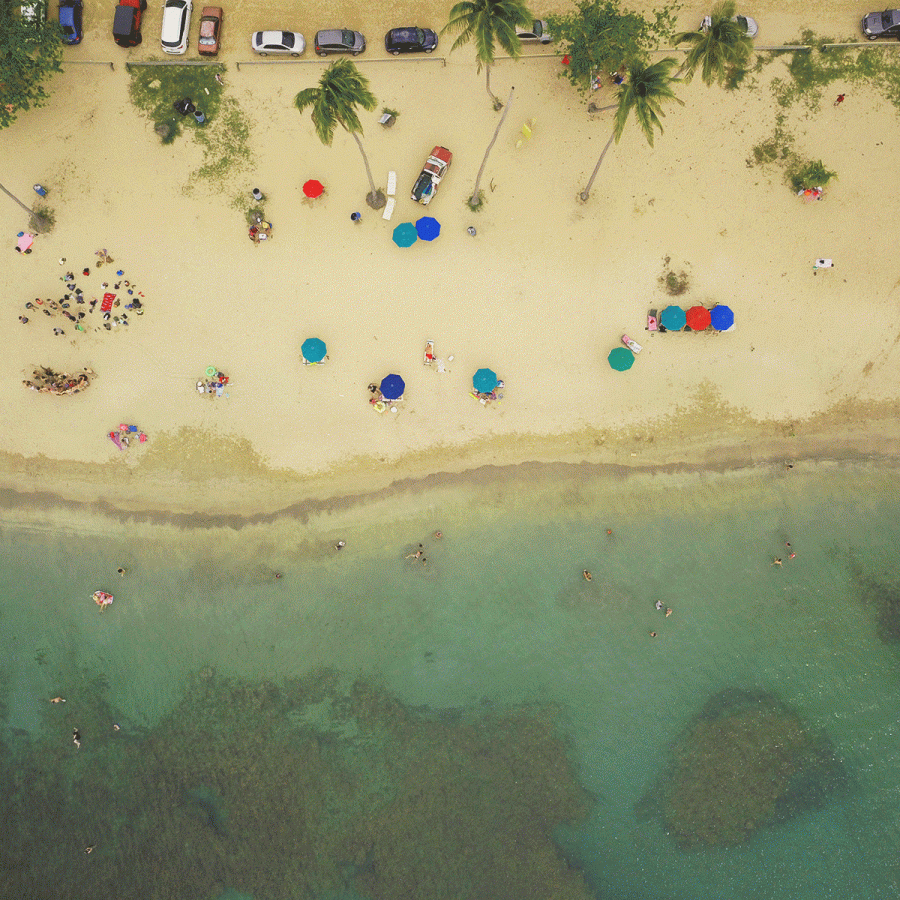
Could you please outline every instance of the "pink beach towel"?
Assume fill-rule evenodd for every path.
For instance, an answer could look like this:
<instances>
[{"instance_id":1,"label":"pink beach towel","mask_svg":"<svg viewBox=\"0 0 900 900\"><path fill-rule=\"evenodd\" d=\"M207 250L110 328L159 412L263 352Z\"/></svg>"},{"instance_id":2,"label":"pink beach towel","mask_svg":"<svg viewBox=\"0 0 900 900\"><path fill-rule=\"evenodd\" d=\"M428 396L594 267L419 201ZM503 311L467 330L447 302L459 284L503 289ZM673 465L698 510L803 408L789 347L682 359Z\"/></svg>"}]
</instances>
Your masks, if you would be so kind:
<instances>
[{"instance_id":1,"label":"pink beach towel","mask_svg":"<svg viewBox=\"0 0 900 900\"><path fill-rule=\"evenodd\" d=\"M120 451L125 450L122 444L118 432L113 431L108 434L111 441L117 446Z\"/></svg>"}]
</instances>

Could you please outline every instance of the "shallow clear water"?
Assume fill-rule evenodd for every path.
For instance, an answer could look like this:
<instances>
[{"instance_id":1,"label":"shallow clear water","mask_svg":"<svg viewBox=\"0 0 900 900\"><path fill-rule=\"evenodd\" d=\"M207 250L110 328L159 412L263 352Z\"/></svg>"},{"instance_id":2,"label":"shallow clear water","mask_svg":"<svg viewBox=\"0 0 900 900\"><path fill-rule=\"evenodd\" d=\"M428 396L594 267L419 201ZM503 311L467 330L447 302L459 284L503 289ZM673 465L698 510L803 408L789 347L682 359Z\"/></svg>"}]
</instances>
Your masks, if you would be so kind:
<instances>
[{"instance_id":1,"label":"shallow clear water","mask_svg":"<svg viewBox=\"0 0 900 900\"><path fill-rule=\"evenodd\" d=\"M865 466L825 466L721 475L614 476L586 469L496 474L471 485L415 490L304 524L287 518L238 530L180 529L75 516L5 526L0 545L0 668L6 796L19 799L0 859L28 875L32 896L146 896L145 883L128 884L123 859L150 859L139 877L182 878L205 897L231 890L255 897L528 896L651 898L877 898L897 896L900 644L889 643L891 598L898 598L898 510L894 471ZM821 807L759 830L737 846L681 851L659 817L637 815L641 798L658 792L671 748L711 697L728 688L767 693L796 710L808 730L827 737L848 778ZM285 778L309 815L282 834L290 815L266 791ZM516 847L549 853L540 872L515 883ZM115 592L115 605L101 616L89 596L96 587ZM376 818L385 847L364 830L367 818ZM427 564L402 558L424 541ZM38 768L17 785L23 758ZM19 889L21 875L6 875L0 887ZM54 892L34 872L55 871ZM82 731L81 751L70 743L74 726ZM669 619L653 608L656 599L674 611ZM551 835L574 871L560 862ZM144 798L137 810L125 795Z\"/></svg>"}]
</instances>

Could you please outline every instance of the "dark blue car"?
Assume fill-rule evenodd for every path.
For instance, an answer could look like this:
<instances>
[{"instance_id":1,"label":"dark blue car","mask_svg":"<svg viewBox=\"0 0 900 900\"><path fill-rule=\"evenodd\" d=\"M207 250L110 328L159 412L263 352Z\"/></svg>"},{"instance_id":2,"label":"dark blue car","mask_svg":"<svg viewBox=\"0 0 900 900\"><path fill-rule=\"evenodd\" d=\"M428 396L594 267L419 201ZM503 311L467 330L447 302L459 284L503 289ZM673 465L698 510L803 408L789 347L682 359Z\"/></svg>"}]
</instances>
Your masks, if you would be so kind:
<instances>
[{"instance_id":1,"label":"dark blue car","mask_svg":"<svg viewBox=\"0 0 900 900\"><path fill-rule=\"evenodd\" d=\"M81 43L83 36L82 16L83 8L82 0L61 0L59 7L59 23L64 43L73 45Z\"/></svg>"},{"instance_id":2,"label":"dark blue car","mask_svg":"<svg viewBox=\"0 0 900 900\"><path fill-rule=\"evenodd\" d=\"M438 41L437 34L432 30L411 26L391 29L385 36L385 47L388 52L396 56L402 53L422 52L430 53L436 48Z\"/></svg>"}]
</instances>

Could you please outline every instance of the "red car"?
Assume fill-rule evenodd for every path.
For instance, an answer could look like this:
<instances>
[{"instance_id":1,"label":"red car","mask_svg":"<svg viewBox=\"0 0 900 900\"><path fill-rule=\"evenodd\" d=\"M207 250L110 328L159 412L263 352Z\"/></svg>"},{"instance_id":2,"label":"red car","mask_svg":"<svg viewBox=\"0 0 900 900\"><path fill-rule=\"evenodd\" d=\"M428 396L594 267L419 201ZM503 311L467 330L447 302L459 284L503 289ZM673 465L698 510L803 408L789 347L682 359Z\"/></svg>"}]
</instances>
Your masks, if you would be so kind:
<instances>
[{"instance_id":1,"label":"red car","mask_svg":"<svg viewBox=\"0 0 900 900\"><path fill-rule=\"evenodd\" d=\"M128 48L139 45L142 40L141 30L142 12L147 8L147 0L121 0L114 13L113 32L114 40L120 46Z\"/></svg>"},{"instance_id":2,"label":"red car","mask_svg":"<svg viewBox=\"0 0 900 900\"><path fill-rule=\"evenodd\" d=\"M214 56L218 53L220 39L219 35L224 12L218 7L204 7L200 21L198 45L198 51L201 55Z\"/></svg>"}]
</instances>

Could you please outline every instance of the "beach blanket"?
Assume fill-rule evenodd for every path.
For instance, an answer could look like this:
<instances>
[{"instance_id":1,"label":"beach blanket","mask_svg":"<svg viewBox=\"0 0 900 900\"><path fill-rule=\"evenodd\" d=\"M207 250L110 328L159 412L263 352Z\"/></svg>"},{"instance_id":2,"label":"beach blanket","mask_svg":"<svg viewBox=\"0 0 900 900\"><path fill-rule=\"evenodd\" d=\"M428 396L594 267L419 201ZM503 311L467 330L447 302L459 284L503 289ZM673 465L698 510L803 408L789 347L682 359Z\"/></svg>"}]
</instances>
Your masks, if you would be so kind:
<instances>
[{"instance_id":1,"label":"beach blanket","mask_svg":"<svg viewBox=\"0 0 900 900\"><path fill-rule=\"evenodd\" d=\"M118 433L112 430L109 434L110 440L117 446L120 451L125 449L124 448Z\"/></svg>"},{"instance_id":2,"label":"beach blanket","mask_svg":"<svg viewBox=\"0 0 900 900\"><path fill-rule=\"evenodd\" d=\"M106 292L108 293L104 293L103 298L101 305L101 312L109 312L112 308L116 295L113 293Z\"/></svg>"}]
</instances>

